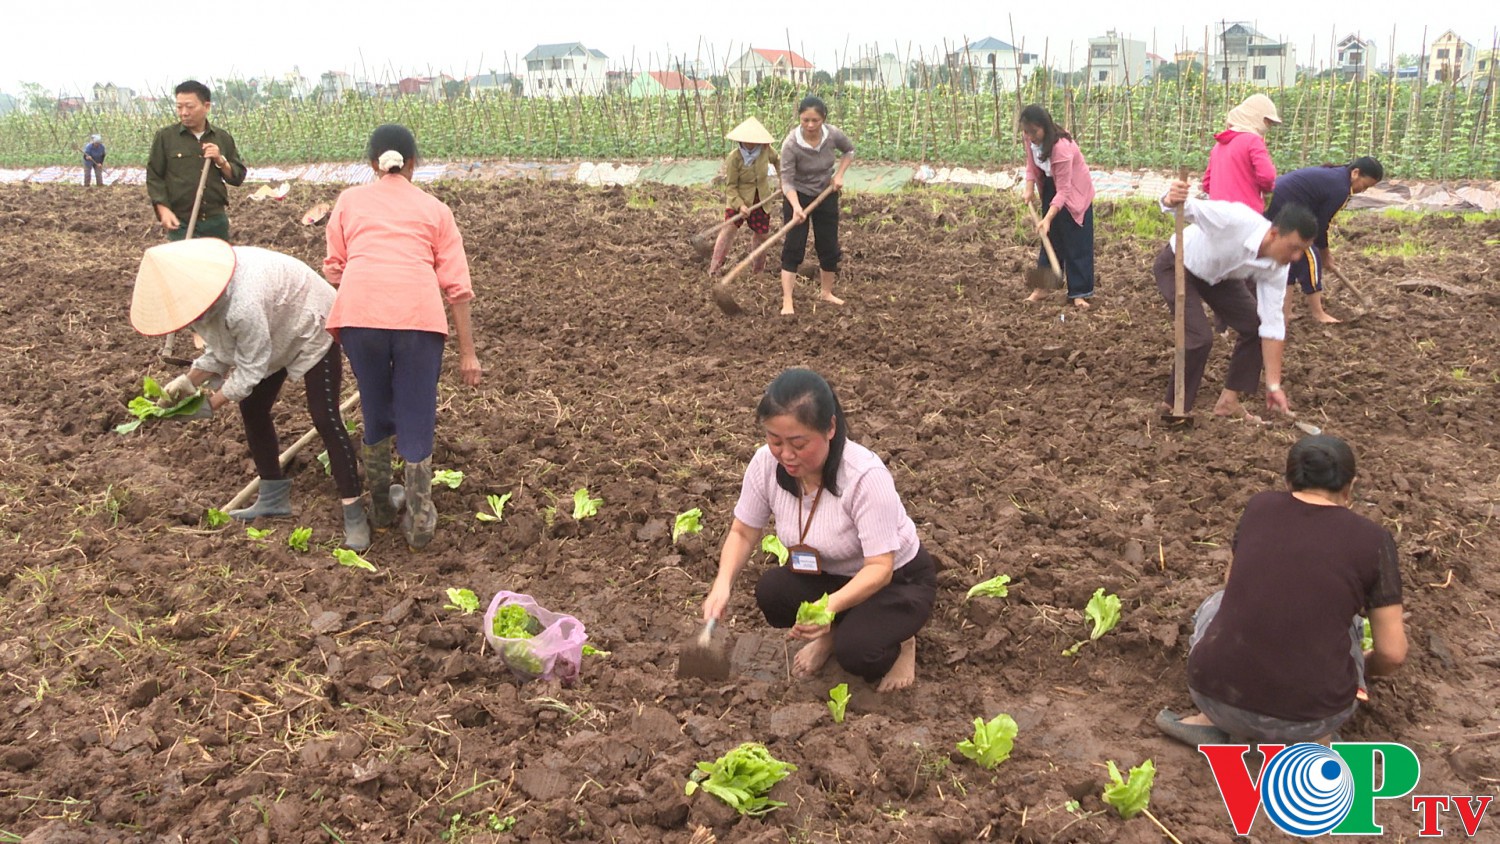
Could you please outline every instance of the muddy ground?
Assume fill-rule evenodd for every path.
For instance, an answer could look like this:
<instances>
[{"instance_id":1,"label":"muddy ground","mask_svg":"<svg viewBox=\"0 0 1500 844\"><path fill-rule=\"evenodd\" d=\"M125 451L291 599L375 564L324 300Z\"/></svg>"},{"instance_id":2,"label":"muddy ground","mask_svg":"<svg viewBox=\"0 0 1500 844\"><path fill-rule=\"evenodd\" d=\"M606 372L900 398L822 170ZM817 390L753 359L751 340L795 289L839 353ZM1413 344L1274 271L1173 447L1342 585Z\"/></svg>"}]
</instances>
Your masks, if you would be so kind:
<instances>
[{"instance_id":1,"label":"muddy ground","mask_svg":"<svg viewBox=\"0 0 1500 844\"><path fill-rule=\"evenodd\" d=\"M1170 324L1146 272L1168 226L1154 210L1100 207L1096 309L1023 305L1019 278L1030 257L1012 198L938 190L854 197L845 205L845 309L818 308L804 283L795 320L779 319L774 276L744 277L734 290L748 314L730 319L716 310L685 237L719 216L710 191L507 183L432 187L457 212L477 280L476 329L486 380L471 390L445 371L435 463L466 473L461 488L436 494L443 517L433 548L413 554L390 532L369 551L376 575L335 564L336 495L309 448L293 467L298 514L263 543L201 522L252 476L236 413L115 435L143 375L173 375L126 319L138 254L159 239L141 188L0 187L0 390L0 841L51 842L686 841L698 826L724 841L1163 841L1146 818L1122 822L1099 802L1104 760L1158 765L1152 812L1185 843L1231 841L1229 824L1203 758L1157 734L1150 720L1160 707L1189 708L1183 669L1190 612L1221 580L1239 510L1254 492L1276 486L1294 430L1207 419L1225 355L1221 342L1192 430L1165 432L1152 412L1170 365ZM1412 657L1398 678L1379 681L1342 738L1409 743L1423 761L1423 794L1495 794L1500 773L1495 510L1497 495L1495 273L1500 261L1500 221L1438 217L1393 219L1359 212L1344 220L1339 261L1379 305L1362 319L1332 328L1294 322L1285 382L1302 416L1354 442L1361 462L1356 509L1397 534L1407 591ZM760 441L751 410L768 379L793 363L821 369L841 393L855 438L885 457L925 541L944 566L937 615L919 637L919 685L885 697L856 680L847 722L835 726L821 702L841 674L789 680L785 641L757 616L747 575L731 607L737 678L718 684L674 679L676 642L692 633L747 460ZM517 684L482 645L479 618L444 609L447 587L521 591L580 618L608 657L590 657L576 688ZM752 739L799 767L773 794L790 805L762 820L740 820L711 797L682 794L692 766ZM298 187L285 203L238 201L232 211L238 238L321 264L322 234L295 219L333 189ZM1012 759L986 773L953 750L974 721L1003 711L1021 725ZM1088 631L1081 608L1099 586L1124 599L1121 627L1067 659L1060 652ZM277 412L286 443L308 427L300 385L289 385ZM1412 840L1418 824L1407 803L1377 809L1393 840ZM962 600L968 585L1001 572L1014 578L1009 599ZM705 532L671 543L672 515L700 506ZM605 502L592 520L570 519L572 491L585 485ZM501 524L476 521L488 493L514 493ZM1415 277L1478 289L1471 297L1394 286ZM284 541L297 524L314 528L314 549L302 555ZM1262 818L1255 839L1280 839ZM1349 316L1347 292L1329 307Z\"/></svg>"}]
</instances>

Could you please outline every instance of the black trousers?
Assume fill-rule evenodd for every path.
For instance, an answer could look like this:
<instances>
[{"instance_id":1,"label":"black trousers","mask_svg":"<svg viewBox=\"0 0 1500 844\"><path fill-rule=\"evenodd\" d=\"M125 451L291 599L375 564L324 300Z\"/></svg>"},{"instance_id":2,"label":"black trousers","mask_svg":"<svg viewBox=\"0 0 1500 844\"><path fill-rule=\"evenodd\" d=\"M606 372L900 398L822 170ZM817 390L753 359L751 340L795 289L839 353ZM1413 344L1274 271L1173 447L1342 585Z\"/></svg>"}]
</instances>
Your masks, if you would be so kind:
<instances>
[{"instance_id":1,"label":"black trousers","mask_svg":"<svg viewBox=\"0 0 1500 844\"><path fill-rule=\"evenodd\" d=\"M335 341L326 354L304 377L309 412L329 454L330 469L341 498L356 498L361 492L354 450L339 410L339 400L343 363L342 347ZM239 405L249 448L261 480L277 480L285 478L279 460L279 441L270 412L288 375L285 367L264 378Z\"/></svg>"},{"instance_id":2,"label":"black trousers","mask_svg":"<svg viewBox=\"0 0 1500 844\"><path fill-rule=\"evenodd\" d=\"M1094 293L1094 220L1091 206L1086 210L1082 224L1076 222L1065 207L1053 219L1048 236L1065 277L1069 299L1091 298ZM1056 195L1055 183L1052 177L1044 175L1041 184L1041 197L1043 208L1048 208ZM1039 250L1038 267L1050 267L1044 248Z\"/></svg>"},{"instance_id":3,"label":"black trousers","mask_svg":"<svg viewBox=\"0 0 1500 844\"><path fill-rule=\"evenodd\" d=\"M839 192L834 192L809 214L806 222L791 229L784 240L781 265L783 270L797 272L805 256L809 228L813 231L815 248L821 270L829 272L838 272L841 256L839 241ZM793 211L790 201L784 199L783 210L783 225L792 221ZM799 201L804 209L815 200L817 195L798 192Z\"/></svg>"},{"instance_id":4,"label":"black trousers","mask_svg":"<svg viewBox=\"0 0 1500 844\"><path fill-rule=\"evenodd\" d=\"M843 669L870 682L877 682L887 674L899 655L901 643L915 635L930 617L936 598L936 565L929 553L919 547L917 554L909 563L896 570L890 583L862 603L839 614L834 620L834 658ZM852 578L830 574L807 575L793 572L788 565L766 570L756 585L756 600L768 623L777 628L792 628L800 603L814 601L843 587Z\"/></svg>"}]
</instances>

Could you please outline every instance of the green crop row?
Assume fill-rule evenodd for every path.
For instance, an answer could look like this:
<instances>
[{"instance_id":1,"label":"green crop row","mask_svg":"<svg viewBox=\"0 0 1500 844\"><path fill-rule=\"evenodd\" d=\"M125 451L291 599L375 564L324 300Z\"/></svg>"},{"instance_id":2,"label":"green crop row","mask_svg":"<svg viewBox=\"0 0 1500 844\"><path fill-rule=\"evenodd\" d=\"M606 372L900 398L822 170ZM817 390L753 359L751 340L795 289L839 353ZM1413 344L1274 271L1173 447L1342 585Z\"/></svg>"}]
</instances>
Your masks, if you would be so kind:
<instances>
[{"instance_id":1,"label":"green crop row","mask_svg":"<svg viewBox=\"0 0 1500 844\"><path fill-rule=\"evenodd\" d=\"M795 103L802 92L784 84L707 94L635 99L621 93L550 100L507 96L377 99L348 95L338 102L272 101L250 106L217 105L213 118L233 132L246 161L253 165L359 160L370 129L383 122L401 122L413 128L424 157L438 159L494 158L643 160L664 157L718 157L729 149L722 136L746 115L755 115L778 135L795 122ZM830 104L830 121L854 137L861 158L975 167L1011 167L1024 161L1013 118L1022 103L1042 102L1072 131L1094 167L1201 170L1227 109L1257 88L1203 82L1201 75L1131 87L1081 88L1058 86L1039 73L1019 93L945 86L893 91L838 87L820 92ZM1359 82L1325 79L1269 91L1286 121L1267 137L1272 155L1280 170L1372 154L1383 160L1389 175L1407 178L1500 178L1500 122L1495 119L1493 98L1483 90L1377 81ZM0 118L0 166L74 164L83 140L94 131L105 136L111 165L145 161L153 131L176 120L165 102L154 112L11 113Z\"/></svg>"}]
</instances>

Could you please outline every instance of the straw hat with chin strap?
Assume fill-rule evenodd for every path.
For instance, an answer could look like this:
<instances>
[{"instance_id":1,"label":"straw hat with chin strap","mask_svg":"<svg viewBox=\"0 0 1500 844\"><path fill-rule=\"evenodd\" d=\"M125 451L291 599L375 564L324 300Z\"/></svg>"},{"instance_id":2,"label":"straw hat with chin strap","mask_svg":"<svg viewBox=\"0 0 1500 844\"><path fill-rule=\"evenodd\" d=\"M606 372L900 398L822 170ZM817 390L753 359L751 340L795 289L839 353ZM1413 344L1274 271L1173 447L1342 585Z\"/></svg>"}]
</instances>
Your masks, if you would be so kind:
<instances>
[{"instance_id":1,"label":"straw hat with chin strap","mask_svg":"<svg viewBox=\"0 0 1500 844\"><path fill-rule=\"evenodd\" d=\"M225 291L236 266L236 257L231 246L223 240L205 237L163 244L146 249L135 282L130 314L131 323L138 332L147 336L166 335L183 328L204 314Z\"/></svg>"},{"instance_id":2,"label":"straw hat with chin strap","mask_svg":"<svg viewBox=\"0 0 1500 844\"><path fill-rule=\"evenodd\" d=\"M725 135L726 139L743 143L762 144L770 144L776 141L756 118L751 116Z\"/></svg>"}]
</instances>

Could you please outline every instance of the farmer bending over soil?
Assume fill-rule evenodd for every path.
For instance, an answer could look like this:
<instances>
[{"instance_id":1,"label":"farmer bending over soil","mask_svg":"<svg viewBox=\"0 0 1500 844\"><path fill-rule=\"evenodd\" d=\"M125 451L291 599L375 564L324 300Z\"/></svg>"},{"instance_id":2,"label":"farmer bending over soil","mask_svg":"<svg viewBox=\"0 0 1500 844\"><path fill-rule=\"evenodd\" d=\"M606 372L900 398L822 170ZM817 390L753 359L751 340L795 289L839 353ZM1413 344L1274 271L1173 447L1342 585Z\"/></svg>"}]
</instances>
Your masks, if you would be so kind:
<instances>
[{"instance_id":1,"label":"farmer bending over soil","mask_svg":"<svg viewBox=\"0 0 1500 844\"><path fill-rule=\"evenodd\" d=\"M210 413L231 401L238 402L249 448L260 479L258 499L251 507L228 512L233 518L249 521L262 516L291 515L290 480L285 477L279 459L279 443L271 412L282 385L289 376L304 380L310 415L328 451L330 470L342 500L346 547L359 551L369 547L370 536L353 449L338 408L344 356L323 326L334 300L334 289L305 264L292 257L261 248L233 247L214 237L165 244L146 250L137 277L131 309L131 323L141 333L152 337L190 327L204 340L204 351L187 372L164 385L163 405L174 405L213 380L223 384L211 392L205 405Z\"/></svg>"},{"instance_id":2,"label":"farmer bending over soil","mask_svg":"<svg viewBox=\"0 0 1500 844\"><path fill-rule=\"evenodd\" d=\"M1259 212L1265 209L1265 199L1275 185L1277 173L1263 136L1271 127L1283 123L1274 102L1265 94L1253 94L1228 112L1225 129L1217 134L1202 181L1203 189L1210 199L1237 202Z\"/></svg>"},{"instance_id":3,"label":"farmer bending over soil","mask_svg":"<svg viewBox=\"0 0 1500 844\"><path fill-rule=\"evenodd\" d=\"M754 552L769 520L774 517L776 534L791 554L789 564L767 570L756 583L756 602L771 626L790 629L789 637L807 642L795 656L794 671L799 677L818 673L831 654L843 669L878 685L881 692L906 688L914 683L916 662L915 635L930 617L936 594L936 569L898 495L890 472L874 452L849 440L842 409L830 385L819 375L807 369L788 369L768 386L756 414L768 443L755 453L746 471L732 526L722 546L718 573L703 606L705 620L723 618L735 579ZM827 609L835 614L831 625L796 624L799 605L819 599L828 594Z\"/></svg>"},{"instance_id":4,"label":"farmer bending over soil","mask_svg":"<svg viewBox=\"0 0 1500 844\"><path fill-rule=\"evenodd\" d=\"M1022 110L1019 120L1021 131L1029 143L1023 202L1029 206L1038 186L1045 212L1037 227L1039 235L1050 240L1066 279L1069 298L1078 309L1089 309L1088 299L1094 295L1094 226L1092 208L1095 191L1086 161L1071 135L1056 124L1048 110L1034 103ZM1028 297L1028 301L1042 301L1049 292L1038 288ZM1038 254L1038 267L1051 267L1043 247Z\"/></svg>"},{"instance_id":5,"label":"farmer bending over soil","mask_svg":"<svg viewBox=\"0 0 1500 844\"><path fill-rule=\"evenodd\" d=\"M1283 175L1276 180L1274 193L1265 214L1272 219L1287 204L1301 205L1311 210L1317 219L1318 233L1312 247L1304 251L1289 267L1289 285L1298 284L1305 295L1313 317L1319 323L1337 323L1341 321L1324 311L1322 299L1324 271L1333 269L1332 257L1329 245L1329 228L1333 218L1343 207L1351 196L1363 192L1384 179L1383 166L1373 157L1360 157L1349 164L1302 168ZM1284 317L1290 321L1294 298L1289 296L1284 303Z\"/></svg>"},{"instance_id":6,"label":"farmer bending over soil","mask_svg":"<svg viewBox=\"0 0 1500 844\"><path fill-rule=\"evenodd\" d=\"M1225 379L1225 386L1213 410L1217 416L1244 416L1259 422L1240 405L1239 394L1257 389L1263 363L1266 374L1266 406L1286 414L1291 409L1281 383L1284 330L1282 303L1286 290L1287 264L1307 249L1316 234L1316 220L1308 210L1292 203L1282 208L1273 222L1240 203L1188 199L1188 183L1176 180L1162 201L1164 210L1183 205L1188 226L1184 233L1184 261L1186 277L1186 361L1184 409L1192 409L1215 338L1202 307L1204 303L1238 334ZM1153 275L1170 311L1175 314L1175 237L1161 250L1153 266ZM1174 382L1169 376L1164 413L1173 408ZM1253 281L1259 293L1255 297L1241 280Z\"/></svg>"},{"instance_id":7,"label":"farmer bending over soil","mask_svg":"<svg viewBox=\"0 0 1500 844\"><path fill-rule=\"evenodd\" d=\"M401 526L409 547L423 549L434 535L438 517L431 496L438 383L449 325L444 303L451 314L459 347L461 376L468 386L478 386L482 372L471 331L470 304L474 296L462 238L449 207L410 182L418 158L415 138L406 127L390 123L377 128L370 137L367 154L378 180L342 191L327 222L325 274L339 288L327 325L343 344L360 389L364 426L364 466L371 493L371 519L378 530L390 526L405 503ZM405 486L392 485L392 442L405 463Z\"/></svg>"},{"instance_id":8,"label":"farmer bending over soil","mask_svg":"<svg viewBox=\"0 0 1500 844\"><path fill-rule=\"evenodd\" d=\"M1366 675L1391 675L1403 662L1408 649L1402 618L1402 588L1394 538L1385 528L1349 510L1356 467L1353 452L1344 440L1321 434L1294 443L1286 461L1287 492L1259 492L1247 505L1235 533L1233 558L1225 587L1205 600L1195 615L1188 662L1189 692L1200 713L1182 719L1168 709L1158 714L1156 724L1167 735L1192 746L1230 741L1290 743L1328 740L1353 713L1364 693ZM1362 613L1368 613L1374 650L1362 651Z\"/></svg>"},{"instance_id":9,"label":"farmer bending over soil","mask_svg":"<svg viewBox=\"0 0 1500 844\"><path fill-rule=\"evenodd\" d=\"M727 134L726 139L737 142L737 147L725 158L726 221L742 213L747 216L722 228L716 240L709 268L710 275L716 275L722 267L729 247L740 224L748 224L752 234L751 250L763 243L769 233L770 219L766 211L756 206L773 194L768 168L772 165L779 167L779 155L771 135L756 118L750 117ZM751 268L758 273L764 271L765 257L760 255Z\"/></svg>"},{"instance_id":10,"label":"farmer bending over soil","mask_svg":"<svg viewBox=\"0 0 1500 844\"><path fill-rule=\"evenodd\" d=\"M783 295L781 315L794 314L793 292L798 269L805 255L810 220L820 267L821 300L836 305L845 303L832 293L842 254L839 244L839 200L845 172L853 161L855 148L851 139L837 127L826 124L827 108L823 100L809 95L798 106L799 124L791 130L782 143L780 155L780 181L785 200L783 208L784 224L794 224L783 241L781 282ZM809 214L804 209L832 183L834 191Z\"/></svg>"}]
</instances>

